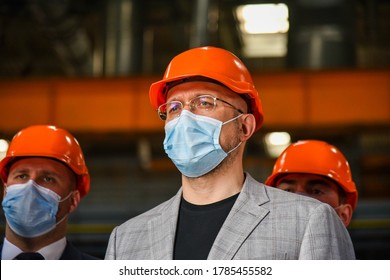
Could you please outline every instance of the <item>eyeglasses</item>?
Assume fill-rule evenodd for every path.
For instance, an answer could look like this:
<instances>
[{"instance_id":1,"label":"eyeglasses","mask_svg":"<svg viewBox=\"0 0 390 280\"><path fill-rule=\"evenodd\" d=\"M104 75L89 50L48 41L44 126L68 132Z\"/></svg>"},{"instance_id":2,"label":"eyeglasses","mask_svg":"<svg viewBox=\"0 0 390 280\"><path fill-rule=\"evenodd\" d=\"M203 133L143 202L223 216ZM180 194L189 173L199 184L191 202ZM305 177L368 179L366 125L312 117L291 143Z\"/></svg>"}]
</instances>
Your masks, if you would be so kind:
<instances>
[{"instance_id":1,"label":"eyeglasses","mask_svg":"<svg viewBox=\"0 0 390 280\"><path fill-rule=\"evenodd\" d=\"M159 106L157 110L159 116L161 120L169 120L179 117L184 107L188 104L191 112L202 115L206 115L210 112L214 111L217 105L216 100L220 101L228 105L239 112L241 114L243 114L243 111L237 108L233 105L228 102L213 96L209 95L202 95L194 98L184 103L180 101L173 101L165 103Z\"/></svg>"}]
</instances>

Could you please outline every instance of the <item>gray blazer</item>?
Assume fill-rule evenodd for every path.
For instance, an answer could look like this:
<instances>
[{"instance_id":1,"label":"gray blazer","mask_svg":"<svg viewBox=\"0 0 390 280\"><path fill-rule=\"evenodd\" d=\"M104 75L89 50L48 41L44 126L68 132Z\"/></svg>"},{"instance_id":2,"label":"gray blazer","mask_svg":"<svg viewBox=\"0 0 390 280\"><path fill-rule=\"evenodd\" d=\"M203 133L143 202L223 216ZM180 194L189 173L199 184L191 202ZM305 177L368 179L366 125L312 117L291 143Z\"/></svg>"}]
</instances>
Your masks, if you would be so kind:
<instances>
[{"instance_id":1,"label":"gray blazer","mask_svg":"<svg viewBox=\"0 0 390 280\"><path fill-rule=\"evenodd\" d=\"M247 173L243 188L217 236L207 258L220 260L229 259L266 259L270 260L285 259L355 259L354 249L349 234L334 210L328 205L307 197L290 193L266 186L255 180ZM131 219L114 229L110 237L105 259L140 260L173 259L173 249L180 202L182 194L182 189L171 199L140 215Z\"/></svg>"}]
</instances>

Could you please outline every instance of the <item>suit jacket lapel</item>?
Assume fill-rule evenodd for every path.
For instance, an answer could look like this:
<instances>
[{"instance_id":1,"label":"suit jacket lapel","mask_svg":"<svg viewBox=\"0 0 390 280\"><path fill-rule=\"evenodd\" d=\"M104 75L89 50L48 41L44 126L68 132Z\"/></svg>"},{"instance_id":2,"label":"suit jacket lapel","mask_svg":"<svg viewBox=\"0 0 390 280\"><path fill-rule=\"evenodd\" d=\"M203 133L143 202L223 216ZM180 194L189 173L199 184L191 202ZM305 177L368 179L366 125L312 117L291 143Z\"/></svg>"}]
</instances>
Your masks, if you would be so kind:
<instances>
[{"instance_id":1,"label":"suit jacket lapel","mask_svg":"<svg viewBox=\"0 0 390 280\"><path fill-rule=\"evenodd\" d=\"M151 227L150 228L150 237L151 246L150 251L152 255L152 259L173 259L173 252L177 222L179 209L182 193L182 189L181 188L173 198L160 213L160 214L153 219L149 221L147 226Z\"/></svg>"},{"instance_id":2,"label":"suit jacket lapel","mask_svg":"<svg viewBox=\"0 0 390 280\"><path fill-rule=\"evenodd\" d=\"M216 238L212 248L207 259L233 259L236 253L252 231L270 211L260 206L269 201L264 185L261 185L257 182L248 174L246 174L247 178L245 182L242 190Z\"/></svg>"}]
</instances>

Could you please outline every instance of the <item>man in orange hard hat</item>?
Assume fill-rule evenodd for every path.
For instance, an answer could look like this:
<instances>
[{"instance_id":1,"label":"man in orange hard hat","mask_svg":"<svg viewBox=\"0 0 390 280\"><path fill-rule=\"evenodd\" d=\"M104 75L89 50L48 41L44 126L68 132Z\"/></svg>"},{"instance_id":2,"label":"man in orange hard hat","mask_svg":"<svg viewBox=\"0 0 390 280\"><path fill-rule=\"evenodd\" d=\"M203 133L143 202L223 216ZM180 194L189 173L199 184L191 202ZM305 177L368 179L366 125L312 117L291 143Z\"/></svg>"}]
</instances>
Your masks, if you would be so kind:
<instances>
[{"instance_id":1,"label":"man in orange hard hat","mask_svg":"<svg viewBox=\"0 0 390 280\"><path fill-rule=\"evenodd\" d=\"M326 142L317 140L302 140L288 146L281 154L274 165L272 173L265 182L266 185L272 186L289 192L303 194L317 199L328 204L335 209L345 226L348 226L352 218L352 214L356 207L358 198L358 193L355 184L352 179L351 171L348 162L340 150Z\"/></svg>"},{"instance_id":2,"label":"man in orange hard hat","mask_svg":"<svg viewBox=\"0 0 390 280\"><path fill-rule=\"evenodd\" d=\"M243 168L243 156L246 143L263 124L263 112L260 99L249 72L240 59L224 49L212 47L201 47L188 50L174 57L166 69L163 79L151 85L149 95L152 106L165 123L164 150L182 175L182 186L173 198L115 228L111 235L106 253L105 259L332 259L355 259L352 243L346 229L330 206L303 196L298 196L267 187L253 179Z\"/></svg>"},{"instance_id":3,"label":"man in orange hard hat","mask_svg":"<svg viewBox=\"0 0 390 280\"><path fill-rule=\"evenodd\" d=\"M66 234L68 215L76 209L82 197L89 193L90 183L90 177L85 163L83 154L78 142L68 131L54 126L37 125L24 128L14 136L10 144L5 157L0 161L0 175L4 185L4 194L2 205L6 220L5 238L1 248L1 259L28 259L65 260L92 259L96 258L80 251L66 240Z\"/></svg>"}]
</instances>

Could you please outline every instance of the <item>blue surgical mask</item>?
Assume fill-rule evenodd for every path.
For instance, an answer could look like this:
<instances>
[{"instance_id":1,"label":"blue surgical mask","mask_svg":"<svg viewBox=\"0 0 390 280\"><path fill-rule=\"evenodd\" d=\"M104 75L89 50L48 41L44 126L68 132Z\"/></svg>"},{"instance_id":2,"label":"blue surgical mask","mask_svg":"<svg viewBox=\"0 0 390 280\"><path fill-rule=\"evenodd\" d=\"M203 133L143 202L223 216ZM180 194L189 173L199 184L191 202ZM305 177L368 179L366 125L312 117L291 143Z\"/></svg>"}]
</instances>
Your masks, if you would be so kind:
<instances>
[{"instance_id":1,"label":"blue surgical mask","mask_svg":"<svg viewBox=\"0 0 390 280\"><path fill-rule=\"evenodd\" d=\"M2 202L3 210L9 226L15 233L22 237L31 238L40 236L54 229L56 225L63 221L67 215L65 215L58 223L56 220L56 215L58 211L58 207L59 203L69 198L72 192L62 200L60 196L54 192L37 184L37 183L30 179L26 184L18 184L12 185L6 188L6 194Z\"/></svg>"},{"instance_id":2,"label":"blue surgical mask","mask_svg":"<svg viewBox=\"0 0 390 280\"><path fill-rule=\"evenodd\" d=\"M183 110L179 117L169 122L165 126L165 130L166 134L164 142L164 150L182 174L188 177L199 177L211 171L223 161L227 156L230 153L240 146L241 142L234 148L227 152L224 151L220 145L219 140L222 126L240 117L240 115L224 123L218 120L208 117L194 114L187 110Z\"/></svg>"}]
</instances>

